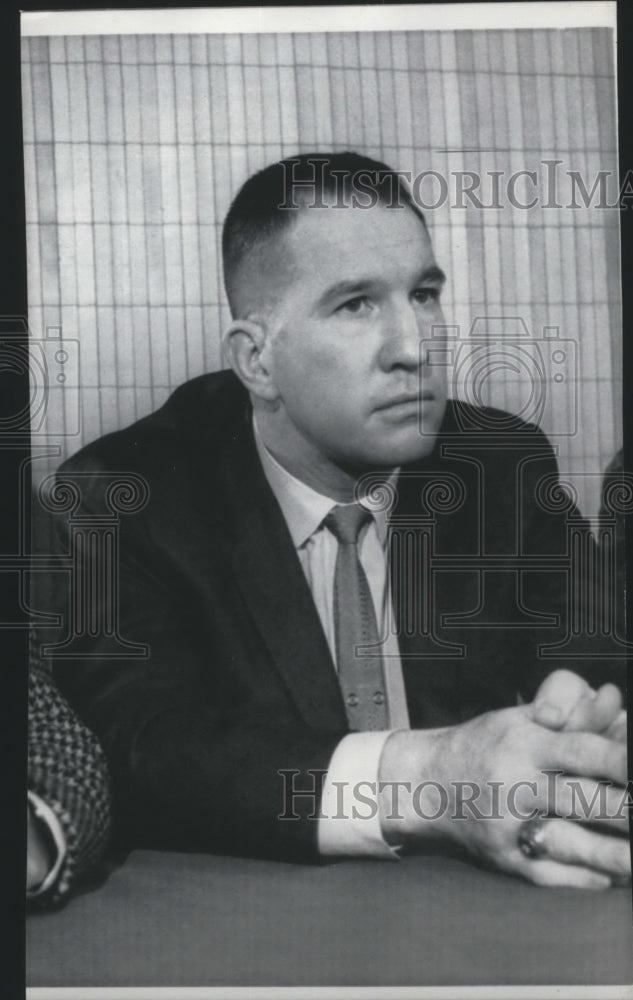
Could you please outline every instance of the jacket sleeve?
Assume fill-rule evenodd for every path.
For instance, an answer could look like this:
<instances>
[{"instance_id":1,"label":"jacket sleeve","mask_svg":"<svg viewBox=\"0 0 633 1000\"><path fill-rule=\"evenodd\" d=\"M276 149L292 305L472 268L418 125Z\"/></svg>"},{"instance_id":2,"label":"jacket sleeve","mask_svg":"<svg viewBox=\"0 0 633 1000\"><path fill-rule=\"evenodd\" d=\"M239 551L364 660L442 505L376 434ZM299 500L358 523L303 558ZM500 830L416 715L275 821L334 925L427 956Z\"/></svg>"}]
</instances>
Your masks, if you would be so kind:
<instances>
[{"instance_id":1,"label":"jacket sleeve","mask_svg":"<svg viewBox=\"0 0 633 1000\"><path fill-rule=\"evenodd\" d=\"M110 799L108 774L104 754L96 738L82 723L58 690L47 668L35 655L35 640L31 637L28 695L28 788L47 804L57 818L63 832L65 848L62 864L54 883L43 893L33 898L33 905L56 904L66 899L70 891L99 861L107 844L110 827Z\"/></svg>"}]
</instances>

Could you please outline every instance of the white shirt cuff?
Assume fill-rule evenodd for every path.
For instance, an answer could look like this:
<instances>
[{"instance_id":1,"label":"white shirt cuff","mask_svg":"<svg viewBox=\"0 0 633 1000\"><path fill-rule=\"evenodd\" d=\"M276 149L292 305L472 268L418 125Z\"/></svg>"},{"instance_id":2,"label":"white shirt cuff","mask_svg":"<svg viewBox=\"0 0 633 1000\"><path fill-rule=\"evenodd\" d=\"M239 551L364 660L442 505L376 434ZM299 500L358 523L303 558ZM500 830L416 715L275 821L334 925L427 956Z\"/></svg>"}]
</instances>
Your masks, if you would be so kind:
<instances>
[{"instance_id":1,"label":"white shirt cuff","mask_svg":"<svg viewBox=\"0 0 633 1000\"><path fill-rule=\"evenodd\" d=\"M381 754L391 730L349 734L340 741L332 757L324 783L318 827L318 843L320 854L327 856L367 856L398 860L398 848L388 845L382 834L378 801L378 779Z\"/></svg>"},{"instance_id":2,"label":"white shirt cuff","mask_svg":"<svg viewBox=\"0 0 633 1000\"><path fill-rule=\"evenodd\" d=\"M50 806L34 792L28 790L28 800L32 807L37 820L46 824L55 847L56 853L52 866L42 883L36 887L29 890L26 895L30 898L38 896L44 893L55 883L66 855L66 842L64 833L59 820Z\"/></svg>"}]
</instances>

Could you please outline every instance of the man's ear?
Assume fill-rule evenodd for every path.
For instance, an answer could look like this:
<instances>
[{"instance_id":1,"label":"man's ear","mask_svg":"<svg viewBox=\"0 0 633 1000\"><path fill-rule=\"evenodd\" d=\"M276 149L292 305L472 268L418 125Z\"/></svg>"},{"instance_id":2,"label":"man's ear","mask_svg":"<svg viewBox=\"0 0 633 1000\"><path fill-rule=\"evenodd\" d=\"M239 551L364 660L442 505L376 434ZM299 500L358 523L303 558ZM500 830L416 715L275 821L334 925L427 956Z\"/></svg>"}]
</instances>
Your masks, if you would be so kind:
<instances>
[{"instance_id":1,"label":"man's ear","mask_svg":"<svg viewBox=\"0 0 633 1000\"><path fill-rule=\"evenodd\" d=\"M266 361L266 350L269 338L269 331L265 320L258 317L248 319L234 319L224 334L222 340L223 352L230 366L249 392L262 399L269 401L275 400L278 395L275 383Z\"/></svg>"}]
</instances>

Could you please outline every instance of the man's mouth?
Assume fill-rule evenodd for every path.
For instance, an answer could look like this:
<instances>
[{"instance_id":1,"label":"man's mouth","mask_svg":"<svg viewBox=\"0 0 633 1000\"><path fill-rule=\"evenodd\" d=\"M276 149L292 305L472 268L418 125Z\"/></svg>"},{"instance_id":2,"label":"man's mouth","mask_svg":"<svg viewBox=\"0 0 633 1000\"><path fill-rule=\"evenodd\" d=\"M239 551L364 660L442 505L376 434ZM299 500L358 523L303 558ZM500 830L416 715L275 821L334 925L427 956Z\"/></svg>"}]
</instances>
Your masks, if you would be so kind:
<instances>
[{"instance_id":1,"label":"man's mouth","mask_svg":"<svg viewBox=\"0 0 633 1000\"><path fill-rule=\"evenodd\" d=\"M417 392L413 394L402 394L394 397L390 400L378 406L377 410L385 410L400 407L405 409L408 407L419 407L424 403L433 401L435 397L434 393L428 389L421 392Z\"/></svg>"}]
</instances>

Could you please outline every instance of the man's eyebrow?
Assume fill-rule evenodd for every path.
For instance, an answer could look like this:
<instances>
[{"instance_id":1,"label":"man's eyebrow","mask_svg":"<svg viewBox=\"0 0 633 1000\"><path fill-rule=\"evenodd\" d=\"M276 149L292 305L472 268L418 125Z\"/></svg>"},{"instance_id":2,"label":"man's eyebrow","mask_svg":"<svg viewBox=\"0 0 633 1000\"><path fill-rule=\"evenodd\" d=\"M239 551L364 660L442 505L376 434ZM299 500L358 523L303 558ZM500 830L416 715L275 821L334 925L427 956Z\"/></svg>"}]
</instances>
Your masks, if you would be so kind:
<instances>
[{"instance_id":1,"label":"man's eyebrow","mask_svg":"<svg viewBox=\"0 0 633 1000\"><path fill-rule=\"evenodd\" d=\"M437 265L434 265L425 269L422 273L419 280L423 282L428 281L434 282L442 285L446 283L447 279L445 272Z\"/></svg>"},{"instance_id":2,"label":"man's eyebrow","mask_svg":"<svg viewBox=\"0 0 633 1000\"><path fill-rule=\"evenodd\" d=\"M359 295L371 288L380 278L368 278L355 281L344 280L334 284L327 289L318 300L317 307L326 304L333 299L348 295ZM417 282L433 282L443 285L447 280L445 272L436 264L422 270Z\"/></svg>"},{"instance_id":3,"label":"man's eyebrow","mask_svg":"<svg viewBox=\"0 0 633 1000\"><path fill-rule=\"evenodd\" d=\"M317 303L317 307L326 304L330 301L341 296L352 295L358 295L367 291L375 283L374 279L368 278L355 281L344 280L336 283L329 287L320 297Z\"/></svg>"}]
</instances>

